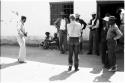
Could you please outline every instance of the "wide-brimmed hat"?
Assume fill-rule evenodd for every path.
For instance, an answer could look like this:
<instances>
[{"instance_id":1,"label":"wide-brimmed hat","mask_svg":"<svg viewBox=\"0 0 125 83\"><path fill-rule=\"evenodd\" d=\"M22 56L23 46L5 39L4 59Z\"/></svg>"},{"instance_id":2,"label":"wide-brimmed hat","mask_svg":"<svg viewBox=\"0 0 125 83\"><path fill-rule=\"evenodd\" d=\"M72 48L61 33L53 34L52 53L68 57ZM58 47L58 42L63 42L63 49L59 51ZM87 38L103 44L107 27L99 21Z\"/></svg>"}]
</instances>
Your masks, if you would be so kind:
<instances>
[{"instance_id":1,"label":"wide-brimmed hat","mask_svg":"<svg viewBox=\"0 0 125 83\"><path fill-rule=\"evenodd\" d=\"M76 13L75 16L76 17L80 17L80 14Z\"/></svg>"},{"instance_id":2,"label":"wide-brimmed hat","mask_svg":"<svg viewBox=\"0 0 125 83\"><path fill-rule=\"evenodd\" d=\"M109 21L109 16L108 18L107 16L102 19L105 21Z\"/></svg>"}]
</instances>

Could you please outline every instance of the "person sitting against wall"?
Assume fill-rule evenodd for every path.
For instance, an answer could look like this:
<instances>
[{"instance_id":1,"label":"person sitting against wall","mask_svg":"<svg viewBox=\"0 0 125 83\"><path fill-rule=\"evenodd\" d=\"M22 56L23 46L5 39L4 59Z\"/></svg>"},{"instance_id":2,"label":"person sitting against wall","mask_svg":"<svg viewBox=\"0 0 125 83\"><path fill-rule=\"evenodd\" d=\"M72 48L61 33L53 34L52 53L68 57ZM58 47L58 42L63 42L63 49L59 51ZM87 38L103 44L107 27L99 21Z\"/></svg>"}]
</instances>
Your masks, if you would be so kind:
<instances>
[{"instance_id":1,"label":"person sitting against wall","mask_svg":"<svg viewBox=\"0 0 125 83\"><path fill-rule=\"evenodd\" d=\"M50 43L52 47L60 49L59 48L59 39L56 32L55 34L54 32L54 37L53 37L51 42Z\"/></svg>"},{"instance_id":2,"label":"person sitting against wall","mask_svg":"<svg viewBox=\"0 0 125 83\"><path fill-rule=\"evenodd\" d=\"M48 49L50 45L50 43L52 40L52 39L49 32L46 32L45 34L46 36L44 40L40 45L43 46L44 49Z\"/></svg>"}]
</instances>

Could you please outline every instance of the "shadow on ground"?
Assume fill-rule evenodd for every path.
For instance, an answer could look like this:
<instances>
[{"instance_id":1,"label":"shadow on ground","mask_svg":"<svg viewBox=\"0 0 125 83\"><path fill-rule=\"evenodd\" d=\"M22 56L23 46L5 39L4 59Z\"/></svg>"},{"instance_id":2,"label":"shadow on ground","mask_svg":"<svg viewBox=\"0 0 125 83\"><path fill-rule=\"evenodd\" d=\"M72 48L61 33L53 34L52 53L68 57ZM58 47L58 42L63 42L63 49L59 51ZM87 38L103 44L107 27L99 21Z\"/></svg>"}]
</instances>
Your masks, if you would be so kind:
<instances>
[{"instance_id":1,"label":"shadow on ground","mask_svg":"<svg viewBox=\"0 0 125 83\"><path fill-rule=\"evenodd\" d=\"M34 47L27 47L27 60L39 62L44 63L58 65L68 65L68 55L66 54L60 54L58 50L43 50L42 48ZM92 68L92 71L89 72L93 74L98 74L102 72L103 73L99 76L95 77L94 82L110 82L109 79L113 76L114 72L108 72L107 69L104 69L102 64L101 63L101 56L91 55L87 55L85 50L84 52L83 50L83 54L80 54L80 64L79 62L80 66L80 67L87 68ZM19 47L15 46L2 46L1 49L1 56L4 57L15 58L15 60L18 56ZM49 78L50 81L63 80L67 79L69 77L76 72L70 72L70 73L66 71L64 71L57 75L55 75ZM119 67L119 72L124 72L124 54L123 50L121 53L121 50L117 50L117 63ZM1 64L1 69L2 69L12 66L18 65L18 63L16 62L8 64ZM68 69L68 66L67 67Z\"/></svg>"},{"instance_id":2,"label":"shadow on ground","mask_svg":"<svg viewBox=\"0 0 125 83\"><path fill-rule=\"evenodd\" d=\"M59 73L61 74L55 75L49 78L50 82L51 81L64 80L71 76L71 75L75 73L75 71L70 72L66 71L62 71L64 72Z\"/></svg>"},{"instance_id":3,"label":"shadow on ground","mask_svg":"<svg viewBox=\"0 0 125 83\"><path fill-rule=\"evenodd\" d=\"M43 50L42 48L36 47L27 47L27 59L33 61L45 63L59 65L68 65L68 53L66 54L59 54L61 53L57 50ZM84 53L79 55L80 59L80 67L94 68L92 69L95 70L100 70L102 66L101 61L101 56L91 55L87 55L85 50L85 53L84 51L82 52ZM17 58L18 56L19 47L17 46L1 46L1 55L2 57ZM119 67L119 71L124 71L124 53L118 50L117 51L117 63Z\"/></svg>"},{"instance_id":4,"label":"shadow on ground","mask_svg":"<svg viewBox=\"0 0 125 83\"><path fill-rule=\"evenodd\" d=\"M9 67L18 65L23 64L18 62L18 61L10 63L3 64L5 63L1 64L0 65L0 69L4 69Z\"/></svg>"},{"instance_id":5,"label":"shadow on ground","mask_svg":"<svg viewBox=\"0 0 125 83\"><path fill-rule=\"evenodd\" d=\"M94 77L96 78L92 81L95 82L106 82L110 83L112 81L108 80L116 73L114 72L107 72L107 69L103 69L102 74L100 76Z\"/></svg>"}]
</instances>

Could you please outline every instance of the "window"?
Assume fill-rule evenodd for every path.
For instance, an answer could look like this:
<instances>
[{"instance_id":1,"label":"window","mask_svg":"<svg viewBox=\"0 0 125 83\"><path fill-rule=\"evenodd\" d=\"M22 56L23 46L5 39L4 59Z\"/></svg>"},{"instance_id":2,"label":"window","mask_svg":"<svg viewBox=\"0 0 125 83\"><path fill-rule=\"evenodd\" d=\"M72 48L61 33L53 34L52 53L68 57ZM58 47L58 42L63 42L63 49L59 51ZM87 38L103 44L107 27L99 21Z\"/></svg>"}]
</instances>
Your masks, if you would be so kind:
<instances>
[{"instance_id":1,"label":"window","mask_svg":"<svg viewBox=\"0 0 125 83\"><path fill-rule=\"evenodd\" d=\"M63 12L64 12L66 17L68 18L70 14L73 14L74 13L73 8L73 2L51 2L50 5L50 25L53 25L56 20L56 19L60 17L60 13Z\"/></svg>"}]
</instances>

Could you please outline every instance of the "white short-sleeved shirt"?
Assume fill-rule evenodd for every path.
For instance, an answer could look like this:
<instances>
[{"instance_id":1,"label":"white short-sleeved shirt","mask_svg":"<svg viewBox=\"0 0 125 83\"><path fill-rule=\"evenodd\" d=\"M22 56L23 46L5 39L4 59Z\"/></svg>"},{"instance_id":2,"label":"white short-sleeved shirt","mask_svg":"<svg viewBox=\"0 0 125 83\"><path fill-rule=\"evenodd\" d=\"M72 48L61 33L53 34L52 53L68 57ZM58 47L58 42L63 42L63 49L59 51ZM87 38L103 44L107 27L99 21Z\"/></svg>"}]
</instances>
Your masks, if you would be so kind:
<instances>
[{"instance_id":1,"label":"white short-sleeved shirt","mask_svg":"<svg viewBox=\"0 0 125 83\"><path fill-rule=\"evenodd\" d=\"M82 28L80 23L74 21L69 24L67 24L67 28L69 37L80 37Z\"/></svg>"},{"instance_id":2,"label":"white short-sleeved shirt","mask_svg":"<svg viewBox=\"0 0 125 83\"><path fill-rule=\"evenodd\" d=\"M65 30L66 20L65 19L61 19L60 28L61 30Z\"/></svg>"},{"instance_id":3,"label":"white short-sleeved shirt","mask_svg":"<svg viewBox=\"0 0 125 83\"><path fill-rule=\"evenodd\" d=\"M22 32L25 32L24 25L20 22L22 21L18 21L17 24L17 32L19 36L24 36L24 33Z\"/></svg>"}]
</instances>

